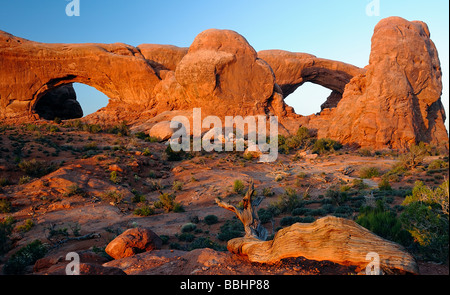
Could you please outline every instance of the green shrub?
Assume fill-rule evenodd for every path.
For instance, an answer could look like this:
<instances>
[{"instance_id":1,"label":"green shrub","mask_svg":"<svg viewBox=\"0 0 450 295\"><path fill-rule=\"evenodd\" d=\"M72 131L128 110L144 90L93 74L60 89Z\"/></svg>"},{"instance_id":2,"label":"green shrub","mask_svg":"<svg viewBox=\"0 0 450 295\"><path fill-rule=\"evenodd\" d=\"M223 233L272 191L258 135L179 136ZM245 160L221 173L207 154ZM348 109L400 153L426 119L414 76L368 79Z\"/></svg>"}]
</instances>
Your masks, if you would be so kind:
<instances>
[{"instance_id":1,"label":"green shrub","mask_svg":"<svg viewBox=\"0 0 450 295\"><path fill-rule=\"evenodd\" d=\"M195 224L191 223L188 223L184 224L181 228L181 232L183 233L190 232L194 231L197 227Z\"/></svg>"},{"instance_id":2,"label":"green shrub","mask_svg":"<svg viewBox=\"0 0 450 295\"><path fill-rule=\"evenodd\" d=\"M323 139L318 139L314 144L313 148L312 149L312 153L323 154L336 151L342 149L343 145L336 141L326 138L321 138Z\"/></svg>"},{"instance_id":3,"label":"green shrub","mask_svg":"<svg viewBox=\"0 0 450 295\"><path fill-rule=\"evenodd\" d=\"M348 197L348 193L330 189L326 191L325 196L326 198L330 199L333 204L335 205L339 205L347 201Z\"/></svg>"},{"instance_id":4,"label":"green shrub","mask_svg":"<svg viewBox=\"0 0 450 295\"><path fill-rule=\"evenodd\" d=\"M449 230L448 197L449 181L447 180L439 187L432 189L426 186L420 181L416 183L412 191L412 195L406 197L403 203L404 209L400 217L406 230L411 234L418 246L420 252L428 259L444 262L448 259Z\"/></svg>"},{"instance_id":5,"label":"green shrub","mask_svg":"<svg viewBox=\"0 0 450 295\"><path fill-rule=\"evenodd\" d=\"M11 235L13 229L14 219L11 217L7 217L9 218L6 218L2 221L0 221L0 254L4 254L5 253L9 250L10 244L9 236Z\"/></svg>"},{"instance_id":6,"label":"green shrub","mask_svg":"<svg viewBox=\"0 0 450 295\"><path fill-rule=\"evenodd\" d=\"M171 145L168 145L166 149L165 148L165 153L167 156L167 160L170 161L178 161L182 160L185 153L183 150L182 150L178 152L172 150Z\"/></svg>"},{"instance_id":7,"label":"green shrub","mask_svg":"<svg viewBox=\"0 0 450 295\"><path fill-rule=\"evenodd\" d=\"M130 131L126 121L122 121L121 123L110 127L106 130L109 133L116 134L120 136L128 136L130 133Z\"/></svg>"},{"instance_id":8,"label":"green shrub","mask_svg":"<svg viewBox=\"0 0 450 295\"><path fill-rule=\"evenodd\" d=\"M308 208L296 208L294 209L293 209L291 213L293 216L297 216L306 215L312 210Z\"/></svg>"},{"instance_id":9,"label":"green shrub","mask_svg":"<svg viewBox=\"0 0 450 295\"><path fill-rule=\"evenodd\" d=\"M5 199L1 199L0 202L0 213L10 213L12 208L11 205L11 203Z\"/></svg>"},{"instance_id":10,"label":"green shrub","mask_svg":"<svg viewBox=\"0 0 450 295\"><path fill-rule=\"evenodd\" d=\"M4 177L0 178L0 188L5 186L10 185L10 181L6 178L2 178Z\"/></svg>"},{"instance_id":11,"label":"green shrub","mask_svg":"<svg viewBox=\"0 0 450 295\"><path fill-rule=\"evenodd\" d=\"M173 190L176 191L181 191L183 188L183 182L179 181L174 181L172 187Z\"/></svg>"},{"instance_id":12,"label":"green shrub","mask_svg":"<svg viewBox=\"0 0 450 295\"><path fill-rule=\"evenodd\" d=\"M240 180L235 180L233 186L233 191L236 193L241 194L243 193L245 188L244 183Z\"/></svg>"},{"instance_id":13,"label":"green shrub","mask_svg":"<svg viewBox=\"0 0 450 295\"><path fill-rule=\"evenodd\" d=\"M226 250L226 247L224 247L212 241L207 237L197 237L189 246L189 250L191 251L195 249L208 248L213 249L217 251L222 251Z\"/></svg>"},{"instance_id":14,"label":"green shrub","mask_svg":"<svg viewBox=\"0 0 450 295\"><path fill-rule=\"evenodd\" d=\"M159 200L158 201L154 203L155 208L160 208L164 209L167 213L171 211L176 212L183 212L184 210L181 204L176 202L175 201L176 196L172 194L164 193L159 196Z\"/></svg>"},{"instance_id":15,"label":"green shrub","mask_svg":"<svg viewBox=\"0 0 450 295\"><path fill-rule=\"evenodd\" d=\"M378 177L380 174L380 172L378 168L376 167L362 167L360 171L360 178L365 179L370 179L376 177Z\"/></svg>"},{"instance_id":16,"label":"green shrub","mask_svg":"<svg viewBox=\"0 0 450 295\"><path fill-rule=\"evenodd\" d=\"M154 209L151 207L147 205L145 206L144 206L137 208L134 210L134 214L140 216L149 216L155 214Z\"/></svg>"},{"instance_id":17,"label":"green shrub","mask_svg":"<svg viewBox=\"0 0 450 295\"><path fill-rule=\"evenodd\" d=\"M384 190L384 191L388 190L392 190L392 188L387 178L383 177L381 181L378 185L379 190Z\"/></svg>"},{"instance_id":18,"label":"green shrub","mask_svg":"<svg viewBox=\"0 0 450 295\"><path fill-rule=\"evenodd\" d=\"M195 239L195 235L191 233L186 232L184 233L183 233L179 235L178 234L178 238L180 241L191 242Z\"/></svg>"},{"instance_id":19,"label":"green shrub","mask_svg":"<svg viewBox=\"0 0 450 295\"><path fill-rule=\"evenodd\" d=\"M116 204L117 204L121 203L124 197L124 195L118 191L112 190L101 194L100 196L103 201L112 202Z\"/></svg>"},{"instance_id":20,"label":"green shrub","mask_svg":"<svg viewBox=\"0 0 450 295\"><path fill-rule=\"evenodd\" d=\"M409 151L405 154L403 154L400 158L400 162L402 167L408 170L416 167L420 164L421 164L424 159L430 152L430 148L425 143L421 142L417 145L414 145L410 146Z\"/></svg>"},{"instance_id":21,"label":"green shrub","mask_svg":"<svg viewBox=\"0 0 450 295\"><path fill-rule=\"evenodd\" d=\"M371 207L365 207L361 208L360 212L356 220L357 223L373 232L374 233L384 238L401 244L408 247L411 242L411 237L409 233L403 229L402 223L400 219L398 218L394 212L386 210L385 206L382 200L378 200L375 208Z\"/></svg>"},{"instance_id":22,"label":"green shrub","mask_svg":"<svg viewBox=\"0 0 450 295\"><path fill-rule=\"evenodd\" d=\"M47 252L47 248L43 245L41 241L36 240L23 247L13 254L6 263L3 270L5 274L24 274L26 267L35 263L39 259L45 256Z\"/></svg>"},{"instance_id":23,"label":"green shrub","mask_svg":"<svg viewBox=\"0 0 450 295\"><path fill-rule=\"evenodd\" d=\"M206 217L205 215L204 222L208 225L210 225L218 223L218 217L215 215L207 215Z\"/></svg>"},{"instance_id":24,"label":"green shrub","mask_svg":"<svg viewBox=\"0 0 450 295\"><path fill-rule=\"evenodd\" d=\"M113 183L118 184L122 181L121 176L120 178L117 172L118 171L111 171L110 175L110 179Z\"/></svg>"},{"instance_id":25,"label":"green shrub","mask_svg":"<svg viewBox=\"0 0 450 295\"><path fill-rule=\"evenodd\" d=\"M263 208L262 208L257 211L258 217L261 223L264 224L270 222L272 220L273 216L272 212Z\"/></svg>"},{"instance_id":26,"label":"green shrub","mask_svg":"<svg viewBox=\"0 0 450 295\"><path fill-rule=\"evenodd\" d=\"M55 170L56 166L52 164L49 164L46 162L37 161L36 159L31 159L33 160L22 160L18 165L18 166L23 172L29 176L36 177L41 177Z\"/></svg>"},{"instance_id":27,"label":"green shrub","mask_svg":"<svg viewBox=\"0 0 450 295\"><path fill-rule=\"evenodd\" d=\"M286 188L284 193L279 197L277 205L281 212L290 212L296 208L301 206L303 205L302 200L302 199L297 193L294 189L287 187L289 188Z\"/></svg>"},{"instance_id":28,"label":"green shrub","mask_svg":"<svg viewBox=\"0 0 450 295\"><path fill-rule=\"evenodd\" d=\"M24 224L21 225L17 227L17 230L21 232L26 232L30 231L33 226L35 225L33 221L30 219L26 219L24 223Z\"/></svg>"},{"instance_id":29,"label":"green shrub","mask_svg":"<svg viewBox=\"0 0 450 295\"><path fill-rule=\"evenodd\" d=\"M234 238L244 236L244 227L240 221L236 219L232 219L234 220L227 220L224 225L223 224L220 228L220 232L217 237L219 240L223 241L227 241Z\"/></svg>"}]
</instances>

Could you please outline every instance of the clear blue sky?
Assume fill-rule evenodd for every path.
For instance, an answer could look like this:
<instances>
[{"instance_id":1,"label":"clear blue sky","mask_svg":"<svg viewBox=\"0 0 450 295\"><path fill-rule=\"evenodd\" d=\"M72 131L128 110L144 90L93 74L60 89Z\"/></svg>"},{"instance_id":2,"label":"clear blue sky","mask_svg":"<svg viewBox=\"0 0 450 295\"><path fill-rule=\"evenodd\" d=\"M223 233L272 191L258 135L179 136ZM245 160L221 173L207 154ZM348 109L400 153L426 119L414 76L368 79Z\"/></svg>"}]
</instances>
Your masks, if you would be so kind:
<instances>
[{"instance_id":1,"label":"clear blue sky","mask_svg":"<svg viewBox=\"0 0 450 295\"><path fill-rule=\"evenodd\" d=\"M368 64L371 37L375 26L380 19L391 16L400 16L409 20L421 20L427 23L431 32L431 37L437 46L443 71L444 90L442 98L448 117L449 71L449 4L447 0L379 0L379 16L367 16L366 7L373 0L281 0L277 1L259 0L233 0L229 1L201 0L156 1L152 0L80 0L80 16L67 17L65 10L69 0L0 0L0 29L21 37L40 42L59 43L107 43L122 42L135 46L145 43L168 44L186 47L190 45L197 34L209 28L230 29L241 33L257 51L265 49L277 49L314 54L319 57L337 60L363 67ZM287 98L287 103L294 107L298 113L307 115L319 111L329 92L319 86L305 85ZM105 105L107 101L89 88L76 85L77 93L85 113L90 113Z\"/></svg>"}]
</instances>

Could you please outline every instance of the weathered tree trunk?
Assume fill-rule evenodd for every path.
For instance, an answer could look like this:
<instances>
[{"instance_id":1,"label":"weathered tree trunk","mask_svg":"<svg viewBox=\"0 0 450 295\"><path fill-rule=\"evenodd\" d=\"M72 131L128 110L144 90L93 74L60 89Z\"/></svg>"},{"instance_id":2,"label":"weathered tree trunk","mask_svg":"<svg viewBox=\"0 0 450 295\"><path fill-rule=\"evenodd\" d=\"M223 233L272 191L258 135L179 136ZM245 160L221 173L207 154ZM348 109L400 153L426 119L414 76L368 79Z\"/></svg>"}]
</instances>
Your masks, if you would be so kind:
<instances>
[{"instance_id":1,"label":"weathered tree trunk","mask_svg":"<svg viewBox=\"0 0 450 295\"><path fill-rule=\"evenodd\" d=\"M273 264L285 258L296 257L302 257L312 260L321 261L325 260L348 266L356 266L358 271L363 271L369 267L377 268L388 274L397 273L407 273L418 274L418 267L414 258L401 246L378 236L351 220L332 216L328 216L311 223L297 223L278 231L273 240L265 241L267 237L267 231L260 223L255 210L264 198L260 197L252 201L251 198L254 192L253 181L251 181L250 186L243 200L244 205L242 209L237 208L216 198L217 205L235 213L244 225L246 233L245 237L232 239L228 242L227 247L230 252L247 257L250 261L255 262Z\"/></svg>"},{"instance_id":2,"label":"weathered tree trunk","mask_svg":"<svg viewBox=\"0 0 450 295\"><path fill-rule=\"evenodd\" d=\"M250 183L249 188L246 194L243 199L243 209L238 208L225 202L218 198L216 198L216 203L221 207L235 213L240 220L243 224L245 229L245 238L253 238L262 241L266 241L268 233L266 229L262 226L255 210L261 203L264 197L258 197L252 201L252 196L254 193L254 186L253 179Z\"/></svg>"},{"instance_id":3,"label":"weathered tree trunk","mask_svg":"<svg viewBox=\"0 0 450 295\"><path fill-rule=\"evenodd\" d=\"M418 267L414 258L401 246L393 242L384 239L374 234L351 220L328 216L311 223L297 223L278 231L273 240L264 242L251 237L237 238L228 241L227 247L230 252L247 257L250 261L255 262L272 264L289 257L303 257L310 260L323 261L325 260L348 266L356 266L358 271L364 271L366 267L375 263L372 258L378 261L378 268L387 274L404 273L418 274Z\"/></svg>"}]
</instances>

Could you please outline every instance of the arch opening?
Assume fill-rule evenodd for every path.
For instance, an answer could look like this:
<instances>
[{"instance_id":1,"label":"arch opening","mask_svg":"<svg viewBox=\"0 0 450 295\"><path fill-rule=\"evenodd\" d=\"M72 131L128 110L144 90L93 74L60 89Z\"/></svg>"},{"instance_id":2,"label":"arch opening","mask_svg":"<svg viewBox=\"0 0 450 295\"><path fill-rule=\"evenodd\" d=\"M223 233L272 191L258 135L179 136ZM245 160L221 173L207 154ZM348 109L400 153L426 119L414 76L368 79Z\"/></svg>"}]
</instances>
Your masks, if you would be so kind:
<instances>
[{"instance_id":1,"label":"arch opening","mask_svg":"<svg viewBox=\"0 0 450 295\"><path fill-rule=\"evenodd\" d=\"M71 82L54 87L49 89L39 96L34 105L33 110L39 117L48 120L54 120L56 117L64 120L71 119L81 118L95 112L104 107L108 104L109 99L106 95L95 88L84 84Z\"/></svg>"},{"instance_id":2,"label":"arch opening","mask_svg":"<svg viewBox=\"0 0 450 295\"><path fill-rule=\"evenodd\" d=\"M298 87L290 94L284 99L285 103L290 106L293 107L296 114L304 116L307 116L320 113L323 109L328 108L335 108L342 97L342 94L334 90L329 89L318 84L313 83L309 82L305 82L305 83Z\"/></svg>"}]
</instances>

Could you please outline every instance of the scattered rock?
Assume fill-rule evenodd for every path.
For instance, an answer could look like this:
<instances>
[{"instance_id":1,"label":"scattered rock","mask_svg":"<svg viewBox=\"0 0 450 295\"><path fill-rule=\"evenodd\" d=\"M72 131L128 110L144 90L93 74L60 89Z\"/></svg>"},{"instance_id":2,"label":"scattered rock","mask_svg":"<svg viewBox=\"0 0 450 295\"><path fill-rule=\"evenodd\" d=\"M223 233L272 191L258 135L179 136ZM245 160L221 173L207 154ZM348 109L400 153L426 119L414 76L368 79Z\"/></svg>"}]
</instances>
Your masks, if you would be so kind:
<instances>
[{"instance_id":1,"label":"scattered rock","mask_svg":"<svg viewBox=\"0 0 450 295\"><path fill-rule=\"evenodd\" d=\"M151 230L147 228L139 228L135 228L129 229L124 232L108 244L105 250L107 254L116 259L127 257L140 253L157 249L161 249L162 241L160 237Z\"/></svg>"},{"instance_id":2,"label":"scattered rock","mask_svg":"<svg viewBox=\"0 0 450 295\"><path fill-rule=\"evenodd\" d=\"M156 124L150 129L149 134L152 137L158 138L161 141L165 141L170 139L174 133L178 131L183 133L186 134L186 129L182 123L174 121L173 124L178 124L178 127L171 127L171 122L169 121L163 121Z\"/></svg>"}]
</instances>

